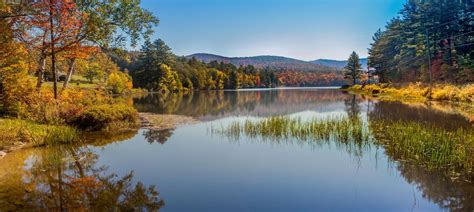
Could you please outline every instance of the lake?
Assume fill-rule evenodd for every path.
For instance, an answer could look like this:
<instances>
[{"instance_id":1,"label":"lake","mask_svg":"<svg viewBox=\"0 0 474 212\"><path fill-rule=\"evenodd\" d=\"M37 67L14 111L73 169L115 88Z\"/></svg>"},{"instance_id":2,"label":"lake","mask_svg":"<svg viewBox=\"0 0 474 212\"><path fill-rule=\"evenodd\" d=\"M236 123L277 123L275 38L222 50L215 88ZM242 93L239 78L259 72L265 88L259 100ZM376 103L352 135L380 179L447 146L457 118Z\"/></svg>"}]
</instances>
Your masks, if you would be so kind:
<instances>
[{"instance_id":1,"label":"lake","mask_svg":"<svg viewBox=\"0 0 474 212\"><path fill-rule=\"evenodd\" d=\"M302 139L290 136L282 138L255 136L243 133L236 135L223 132L233 123L254 122L275 116L288 117L304 121L315 118L322 119L329 117L354 117L371 132L374 126L397 121L428 124L447 131L472 130L473 124L465 116L427 104L407 104L394 101L380 101L330 88L295 88L283 89L196 92L188 95L172 94L166 97L151 95L134 99L133 103L140 112L189 116L196 119L197 123L180 126L175 129L156 131L144 129L111 134L97 133L84 137L91 142L87 145L26 149L11 153L0 162L0 211L8 210L48 208L58 210L67 208L105 210L139 208L158 209L164 211L399 211L474 211L474 184L465 178L458 179L440 169L433 169L418 163L412 163L383 145L376 145L369 142L362 143L340 142L332 136L327 139ZM367 136L373 139L385 138L374 131Z\"/></svg>"}]
</instances>

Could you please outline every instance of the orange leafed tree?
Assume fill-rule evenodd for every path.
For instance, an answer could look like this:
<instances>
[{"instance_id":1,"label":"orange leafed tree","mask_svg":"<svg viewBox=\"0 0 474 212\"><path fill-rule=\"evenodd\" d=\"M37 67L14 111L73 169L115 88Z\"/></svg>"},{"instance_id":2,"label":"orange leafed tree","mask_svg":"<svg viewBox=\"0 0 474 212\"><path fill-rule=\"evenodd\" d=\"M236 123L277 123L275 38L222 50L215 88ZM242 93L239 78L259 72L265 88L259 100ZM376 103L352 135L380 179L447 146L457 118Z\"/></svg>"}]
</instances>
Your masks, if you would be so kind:
<instances>
[{"instance_id":1,"label":"orange leafed tree","mask_svg":"<svg viewBox=\"0 0 474 212\"><path fill-rule=\"evenodd\" d=\"M38 63L37 78L38 76L37 89L42 87L47 57L51 57L53 64L55 64L56 57L61 54L70 60L87 57L88 54L95 49L89 46L84 46L84 41L85 37L82 34L84 20L87 19L87 14L80 12L77 8L74 0L43 0L34 2L30 5L34 12L29 15L18 17L16 27L20 29L19 39L23 42L30 48L30 52L37 52ZM57 82L57 72L52 64L51 69L52 69L56 89Z\"/></svg>"}]
</instances>

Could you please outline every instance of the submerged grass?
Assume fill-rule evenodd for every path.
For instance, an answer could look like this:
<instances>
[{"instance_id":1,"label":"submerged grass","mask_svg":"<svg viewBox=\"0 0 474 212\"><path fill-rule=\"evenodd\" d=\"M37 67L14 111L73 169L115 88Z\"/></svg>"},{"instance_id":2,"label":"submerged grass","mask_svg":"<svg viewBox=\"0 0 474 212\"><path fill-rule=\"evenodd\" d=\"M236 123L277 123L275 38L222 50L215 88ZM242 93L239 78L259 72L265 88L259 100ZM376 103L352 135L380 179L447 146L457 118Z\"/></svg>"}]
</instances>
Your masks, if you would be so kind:
<instances>
[{"instance_id":1,"label":"submerged grass","mask_svg":"<svg viewBox=\"0 0 474 212\"><path fill-rule=\"evenodd\" d=\"M387 154L391 156L396 160L411 161L424 166L431 170L434 169L445 169L452 175L472 175L474 170L474 130L470 129L459 129L454 131L450 131L424 123L399 121L393 122L378 122L375 126L374 130L377 135L377 142L385 147Z\"/></svg>"},{"instance_id":2,"label":"submerged grass","mask_svg":"<svg viewBox=\"0 0 474 212\"><path fill-rule=\"evenodd\" d=\"M296 139L300 141L308 141L335 140L344 143L361 143L368 142L370 138L367 126L358 117L348 118L350 117L336 116L324 119L318 118L313 118L308 121L304 121L299 118L294 118L281 116L277 116L255 121L247 120L243 122L236 121L227 126L213 131L215 133L221 134L238 141L242 135L255 139L271 140L278 141L292 139Z\"/></svg>"},{"instance_id":3,"label":"submerged grass","mask_svg":"<svg viewBox=\"0 0 474 212\"><path fill-rule=\"evenodd\" d=\"M386 122L378 120L370 120L370 126L357 117L336 116L323 119L312 119L308 121L303 121L299 118L277 116L258 120L236 121L227 126L212 131L238 141L242 136L274 142L296 139L300 141L307 141L319 143L324 142L332 142L337 146L357 155L361 154L364 147L371 146L382 146L391 160L400 162L405 161L425 167L431 170L439 170L450 176L465 176L464 179L472 179L474 171L474 129L459 129L455 131L451 131L424 123L407 121L394 121Z\"/></svg>"},{"instance_id":4,"label":"submerged grass","mask_svg":"<svg viewBox=\"0 0 474 212\"><path fill-rule=\"evenodd\" d=\"M36 146L41 146L58 144L71 143L75 141L79 138L79 131L74 128L66 126L45 125L39 124L34 123L29 121L8 119L0 119L0 150L7 150L18 145L19 143L23 143L27 145Z\"/></svg>"}]
</instances>

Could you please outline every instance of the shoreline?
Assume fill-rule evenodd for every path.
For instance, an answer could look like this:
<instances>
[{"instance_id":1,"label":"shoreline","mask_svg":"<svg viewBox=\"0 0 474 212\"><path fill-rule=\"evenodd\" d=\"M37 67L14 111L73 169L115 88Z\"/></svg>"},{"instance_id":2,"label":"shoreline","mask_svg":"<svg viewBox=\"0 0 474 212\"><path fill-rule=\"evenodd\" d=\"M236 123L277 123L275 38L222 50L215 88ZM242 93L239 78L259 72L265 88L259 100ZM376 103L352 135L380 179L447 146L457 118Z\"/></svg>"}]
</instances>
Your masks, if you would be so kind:
<instances>
[{"instance_id":1,"label":"shoreline","mask_svg":"<svg viewBox=\"0 0 474 212\"><path fill-rule=\"evenodd\" d=\"M199 123L199 121L194 118L186 116L166 114L141 113L140 113L139 114L140 124L140 128L143 129L162 131L163 130L173 130L180 126L191 124ZM10 142L10 144L3 146L0 150L0 160L4 158L12 152L28 148L33 148L36 146L31 142L18 141ZM79 138L86 134L91 132L81 131ZM39 146L44 146L48 144L38 145Z\"/></svg>"},{"instance_id":2,"label":"shoreline","mask_svg":"<svg viewBox=\"0 0 474 212\"><path fill-rule=\"evenodd\" d=\"M392 86L385 84L371 84L369 85L357 85L341 90L360 95L365 95L370 98L383 101L398 101L407 104L423 104L428 105L433 109L445 112L450 111L461 115L467 118L474 123L474 84L469 84L462 86L457 86L448 84L434 85L432 92L432 99L428 98L429 92L429 87L414 84L410 84L402 86Z\"/></svg>"}]
</instances>

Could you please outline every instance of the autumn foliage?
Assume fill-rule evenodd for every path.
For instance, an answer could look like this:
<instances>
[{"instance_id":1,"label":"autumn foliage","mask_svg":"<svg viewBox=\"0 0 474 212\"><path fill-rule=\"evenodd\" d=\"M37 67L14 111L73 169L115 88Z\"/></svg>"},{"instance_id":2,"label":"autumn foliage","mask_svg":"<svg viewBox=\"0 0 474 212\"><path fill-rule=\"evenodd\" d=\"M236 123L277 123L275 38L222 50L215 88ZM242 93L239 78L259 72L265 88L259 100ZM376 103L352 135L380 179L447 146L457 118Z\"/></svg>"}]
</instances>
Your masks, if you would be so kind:
<instances>
[{"instance_id":1,"label":"autumn foliage","mask_svg":"<svg viewBox=\"0 0 474 212\"><path fill-rule=\"evenodd\" d=\"M336 86L345 84L345 80L341 72L312 72L290 71L285 71L278 73L278 78L281 84L292 87L307 86Z\"/></svg>"}]
</instances>

